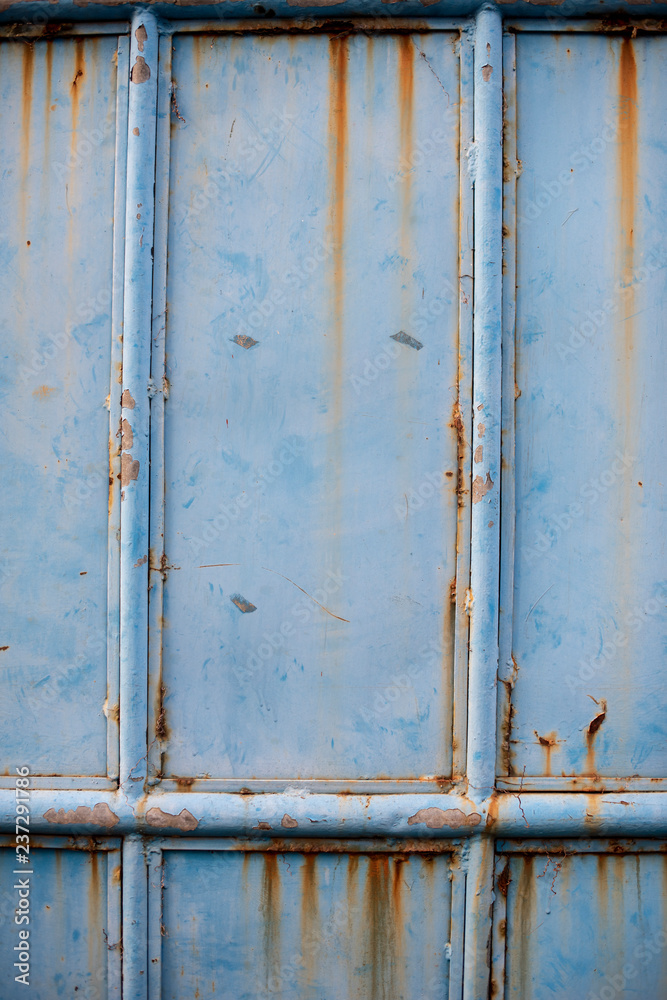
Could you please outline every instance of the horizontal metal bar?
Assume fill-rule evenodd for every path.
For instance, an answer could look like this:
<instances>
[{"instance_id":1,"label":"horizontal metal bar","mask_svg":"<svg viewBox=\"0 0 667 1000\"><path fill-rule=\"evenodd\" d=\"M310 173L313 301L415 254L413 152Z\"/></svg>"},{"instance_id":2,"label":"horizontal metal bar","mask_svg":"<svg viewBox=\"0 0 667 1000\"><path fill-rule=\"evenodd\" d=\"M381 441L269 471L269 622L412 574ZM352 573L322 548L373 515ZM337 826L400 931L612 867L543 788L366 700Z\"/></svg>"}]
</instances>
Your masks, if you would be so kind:
<instances>
[{"instance_id":1,"label":"horizontal metal bar","mask_svg":"<svg viewBox=\"0 0 667 1000\"><path fill-rule=\"evenodd\" d=\"M599 838L592 839L578 838L561 838L557 840L501 840L496 842L495 848L498 855L515 854L527 855L546 854L592 854L608 853L616 855L646 853L665 853L667 845L655 839Z\"/></svg>"},{"instance_id":2,"label":"horizontal metal bar","mask_svg":"<svg viewBox=\"0 0 667 1000\"><path fill-rule=\"evenodd\" d=\"M619 778L609 778L598 776L545 777L541 776L511 776L497 779L496 786L499 790L517 792L592 792L596 793L609 792L629 792L633 793L645 791L656 792L667 791L667 778L641 778L637 777Z\"/></svg>"},{"instance_id":3,"label":"horizontal metal bar","mask_svg":"<svg viewBox=\"0 0 667 1000\"><path fill-rule=\"evenodd\" d=\"M31 20L24 14L20 21L0 25L0 38L25 38L50 40L54 38L109 35L125 35L129 33L130 26L128 21L112 21L88 23L60 23L49 20L44 11L44 6L41 4Z\"/></svg>"},{"instance_id":4,"label":"horizontal metal bar","mask_svg":"<svg viewBox=\"0 0 667 1000\"><path fill-rule=\"evenodd\" d=\"M55 791L33 790L30 797L31 829L34 834L119 836L128 834L287 838L346 838L387 837L411 839L443 839L485 835L496 837L667 836L667 809L661 793L494 793L485 801L474 802L461 790L456 794L350 795L312 794L299 790L270 794L210 794L194 792L152 792L133 801L123 792ZM0 832L15 830L15 791L4 789L0 791Z\"/></svg>"},{"instance_id":5,"label":"horizontal metal bar","mask_svg":"<svg viewBox=\"0 0 667 1000\"><path fill-rule=\"evenodd\" d=\"M614 16L627 11L632 17L661 17L667 15L667 3L634 3L629 0L562 0L542 5L530 0L516 0L496 5L502 16L540 21L550 17L586 17L597 20L608 12ZM100 21L131 19L136 8L130 4L117 4L95 0L53 0L46 6L42 0L18 0L0 13L0 21L4 23L17 22L43 24L46 18L51 22L64 21L90 21L92 17ZM400 13L389 6L373 0L332 0L328 6L306 1L297 6L299 0L266 0L264 8L278 18L329 18L338 21L353 16L390 18L397 21L403 18L420 18L425 10L420 0L404 0L400 6ZM224 20L257 19L259 4L254 0L207 2L182 4L181 0L160 0L149 6L153 14L161 19L188 20L195 14L203 20ZM440 17L466 17L475 14L480 5L478 0L439 0L428 7L429 20Z\"/></svg>"},{"instance_id":6,"label":"horizontal metal bar","mask_svg":"<svg viewBox=\"0 0 667 1000\"><path fill-rule=\"evenodd\" d=\"M630 18L614 18L611 14L606 17L570 19L568 14L560 13L558 7L545 12L543 18L522 18L505 21L504 30L508 33L533 33L537 32L560 33L625 33L636 28L646 32L665 32L667 26L664 20L655 17L655 8L652 9L652 15L644 17L634 15Z\"/></svg>"},{"instance_id":7,"label":"horizontal metal bar","mask_svg":"<svg viewBox=\"0 0 667 1000\"><path fill-rule=\"evenodd\" d=\"M197 19L185 21L172 19L161 24L161 30L180 34L201 33L250 34L267 35L277 33L289 33L312 34L322 30L336 30L336 22L331 17L285 18L252 18L228 20L218 17L211 19ZM468 23L466 18L418 18L398 17L385 12L373 17L356 16L345 22L345 30L362 33L423 32L456 32Z\"/></svg>"}]
</instances>

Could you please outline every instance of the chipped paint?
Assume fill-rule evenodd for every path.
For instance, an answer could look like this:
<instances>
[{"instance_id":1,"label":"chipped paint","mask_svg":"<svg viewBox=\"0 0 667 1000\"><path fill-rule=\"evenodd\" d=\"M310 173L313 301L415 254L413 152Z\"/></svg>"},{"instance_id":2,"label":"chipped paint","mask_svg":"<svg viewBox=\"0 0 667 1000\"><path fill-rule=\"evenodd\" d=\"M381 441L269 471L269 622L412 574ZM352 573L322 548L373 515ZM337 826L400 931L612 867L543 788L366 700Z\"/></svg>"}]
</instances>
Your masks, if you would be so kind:
<instances>
[{"instance_id":1,"label":"chipped paint","mask_svg":"<svg viewBox=\"0 0 667 1000\"><path fill-rule=\"evenodd\" d=\"M443 810L437 807L429 807L420 810L408 819L408 826L424 824L430 829L441 829L446 826L455 829L468 826L473 827L479 825L481 821L481 816L477 811L467 815L461 810L457 808Z\"/></svg>"},{"instance_id":2,"label":"chipped paint","mask_svg":"<svg viewBox=\"0 0 667 1000\"><path fill-rule=\"evenodd\" d=\"M92 807L80 805L76 810L68 810L51 808L44 813L44 819L49 823L61 825L94 825L109 829L114 827L119 821L119 817L112 811L106 802L98 802Z\"/></svg>"},{"instance_id":3,"label":"chipped paint","mask_svg":"<svg viewBox=\"0 0 667 1000\"><path fill-rule=\"evenodd\" d=\"M243 613L251 613L257 610L256 606L239 594L230 595L230 601Z\"/></svg>"},{"instance_id":4,"label":"chipped paint","mask_svg":"<svg viewBox=\"0 0 667 1000\"><path fill-rule=\"evenodd\" d=\"M151 71L143 56L138 55L134 65L132 68L130 77L132 84L142 84L147 82L151 76Z\"/></svg>"},{"instance_id":5,"label":"chipped paint","mask_svg":"<svg viewBox=\"0 0 667 1000\"><path fill-rule=\"evenodd\" d=\"M182 809L178 816L164 811L158 807L152 807L146 813L146 822L151 826L157 828L177 829L186 832L194 831L199 825L199 821L186 809Z\"/></svg>"},{"instance_id":6,"label":"chipped paint","mask_svg":"<svg viewBox=\"0 0 667 1000\"><path fill-rule=\"evenodd\" d=\"M418 340L405 332L401 330L398 333L391 335L391 340L392 339L399 343L412 348L418 351L422 349L424 345Z\"/></svg>"},{"instance_id":7,"label":"chipped paint","mask_svg":"<svg viewBox=\"0 0 667 1000\"><path fill-rule=\"evenodd\" d=\"M127 487L133 481L137 481L140 467L140 462L133 459L131 454L124 452L121 456L121 487Z\"/></svg>"},{"instance_id":8,"label":"chipped paint","mask_svg":"<svg viewBox=\"0 0 667 1000\"><path fill-rule=\"evenodd\" d=\"M281 826L285 828L295 828L299 826L298 822L286 813L285 813L281 821Z\"/></svg>"},{"instance_id":9,"label":"chipped paint","mask_svg":"<svg viewBox=\"0 0 667 1000\"><path fill-rule=\"evenodd\" d=\"M472 500L473 504L479 503L494 485L489 472L486 472L486 479L484 479L479 475L474 478L472 486Z\"/></svg>"}]
</instances>

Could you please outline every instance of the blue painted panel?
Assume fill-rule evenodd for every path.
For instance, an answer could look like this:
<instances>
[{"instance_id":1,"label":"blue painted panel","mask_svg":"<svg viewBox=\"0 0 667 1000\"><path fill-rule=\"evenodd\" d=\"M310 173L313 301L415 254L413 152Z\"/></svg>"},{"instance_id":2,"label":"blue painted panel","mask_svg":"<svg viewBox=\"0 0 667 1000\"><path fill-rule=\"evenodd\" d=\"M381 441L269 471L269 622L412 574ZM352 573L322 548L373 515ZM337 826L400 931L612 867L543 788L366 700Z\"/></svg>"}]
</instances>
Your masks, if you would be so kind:
<instances>
[{"instance_id":1,"label":"blue painted panel","mask_svg":"<svg viewBox=\"0 0 667 1000\"><path fill-rule=\"evenodd\" d=\"M162 774L222 777L408 777L451 773L451 699L454 617L450 589L456 570L457 440L452 411L457 398L458 362L459 65L454 32L408 37L175 37L173 49L176 113L172 120L166 352L170 389L165 418L167 584L165 588L162 675L167 739Z\"/></svg>"},{"instance_id":2,"label":"blue painted panel","mask_svg":"<svg viewBox=\"0 0 667 1000\"><path fill-rule=\"evenodd\" d=\"M120 879L119 852L48 849L32 850L30 873L13 874L17 867L14 848L5 848L0 851L0 876L2 887L0 949L0 994L4 1000L15 1000L28 995L35 1000L54 1000L58 998L96 1000L120 996L120 962L119 927ZM18 882L29 883L29 895L24 897L28 904L20 913L28 916L28 922L14 923L14 912L19 900ZM14 949L25 946L18 932L28 930L28 960L25 964ZM28 965L28 986L14 978L26 974L26 970L13 967L15 962Z\"/></svg>"},{"instance_id":3,"label":"blue painted panel","mask_svg":"<svg viewBox=\"0 0 667 1000\"><path fill-rule=\"evenodd\" d=\"M507 898L505 1000L635 1000L640 997L655 1000L667 994L667 858L660 854L585 854L572 856L533 854L498 859Z\"/></svg>"},{"instance_id":4,"label":"blue painted panel","mask_svg":"<svg viewBox=\"0 0 667 1000\"><path fill-rule=\"evenodd\" d=\"M112 243L116 112L116 41L115 37L33 43L0 43L0 121L4 139L0 153L4 195L0 207L0 293L3 303L3 339L0 503L6 524L0 556L0 584L3 610L0 660L3 685L0 719L7 764L28 764L33 773L91 775L106 774L107 620L107 525L111 495L109 471L109 401L111 370Z\"/></svg>"},{"instance_id":5,"label":"blue painted panel","mask_svg":"<svg viewBox=\"0 0 667 1000\"><path fill-rule=\"evenodd\" d=\"M183 1000L198 996L205 1000L251 1000L269 996L289 1000L340 1000L343 996L364 1000L405 1000L415 997L431 1000L448 996L450 912L450 859L448 855L386 854L201 852L169 850L164 853L162 968L162 999Z\"/></svg>"},{"instance_id":6,"label":"blue painted panel","mask_svg":"<svg viewBox=\"0 0 667 1000\"><path fill-rule=\"evenodd\" d=\"M666 605L667 601L665 489L662 469L666 455L667 397L665 393L664 308L667 274L664 234L667 223L667 190L655 181L667 172L667 137L662 82L667 64L667 41L664 37L612 38L581 34L553 35L517 35L517 145L520 168L517 195L516 450L516 543L513 622L514 686L512 697L511 774L664 777L667 773Z\"/></svg>"}]
</instances>

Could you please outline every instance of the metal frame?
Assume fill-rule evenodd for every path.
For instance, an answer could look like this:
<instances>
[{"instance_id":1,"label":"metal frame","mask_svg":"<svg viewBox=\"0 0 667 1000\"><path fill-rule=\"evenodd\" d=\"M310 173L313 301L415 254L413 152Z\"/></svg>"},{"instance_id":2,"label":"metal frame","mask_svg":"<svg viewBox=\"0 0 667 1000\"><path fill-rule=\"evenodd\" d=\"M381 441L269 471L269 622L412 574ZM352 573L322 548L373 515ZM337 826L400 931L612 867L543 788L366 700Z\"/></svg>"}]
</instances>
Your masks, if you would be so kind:
<instances>
[{"instance_id":1,"label":"metal frame","mask_svg":"<svg viewBox=\"0 0 667 1000\"><path fill-rule=\"evenodd\" d=\"M121 414L133 427L132 461L139 461L139 474L125 486L121 509L120 674L120 770L114 769L114 739L109 744L109 778L121 777L115 792L103 778L73 789L71 779L36 779L31 797L35 846L77 847L79 841L52 836L55 822L44 817L49 810L69 812L98 801L109 807L103 824L57 821L71 836L123 835L123 995L126 1000L158 998L154 959L160 955L160 891L151 874L165 850L297 851L304 831L322 843L343 838L346 850L404 850L408 842L438 841L438 849L460 855L467 888L456 887L457 919L466 932L462 959L452 974L451 1000L487 998L490 947L494 980L501 973L505 946L501 931L503 896L494 892L493 855L550 848L534 838L666 837L667 813L659 794L667 780L527 779L502 775L502 736L511 698L511 559L501 572L501 552L513 551L513 392L500 391L513 386L515 145L514 35L521 31L628 31L629 20L565 19L593 13L588 0L568 0L559 7L537 8L524 0L501 6L437 2L423 19L419 3L405 2L399 18L385 7L352 0L331 8L303 6L297 16L286 0L273 4L276 20L258 19L254 3L242 1L231 6L199 5L180 9L164 1L148 9L94 3L96 17L132 16L131 49L120 39L115 201L121 218L124 213L123 167L127 153L127 241L118 227L114 235L113 382L123 315L123 384L135 406L111 404L112 441ZM466 477L470 472L472 451L481 443L479 414L484 412L484 472L493 482L482 503L469 503L459 511L456 669L454 683L454 732L459 745L450 782L304 782L302 791L285 781L248 782L219 779L184 783L160 780L161 707L160 616L167 563L162 544L164 515L163 416L168 387L164 373L171 80L171 35L175 32L311 31L334 20L352 30L466 31L475 39L474 104L462 101L461 153L474 138L474 191L475 301L472 307L473 246L468 237L473 198L465 164L461 168L460 318L462 410L473 414L474 426L467 428L459 457ZM19 14L29 19L45 12L41 4L17 2L2 13L1 37L33 38L127 31L117 19L96 25L64 25L55 33L39 23L10 24ZM637 5L606 0L594 9L629 10L633 17L667 15L667 4ZM91 17L91 9L58 0L48 5L48 19ZM0 829L14 829L13 787L0 787ZM121 83L140 55L152 69L150 79L139 88ZM470 95L473 72L471 46L461 45L461 88ZM117 608L109 599L109 666L115 665ZM584 839L572 842L577 851L616 851L610 841ZM438 818L431 826L411 820L425 807ZM109 684L110 732L115 721L115 688ZM637 22L643 31L665 30L664 21ZM634 841L628 850L656 850L655 842ZM148 32L141 51L135 32L142 23ZM500 472L501 429L508 468ZM507 225L503 280L502 224ZM148 468L154 476L149 509ZM180 23L197 9L203 18ZM109 538L115 541L118 524L112 520ZM286 812L297 826L281 825ZM476 22L460 19L477 10ZM110 592L116 565L110 562ZM469 654L466 616L470 608ZM123 251L125 280L119 279Z\"/></svg>"}]
</instances>

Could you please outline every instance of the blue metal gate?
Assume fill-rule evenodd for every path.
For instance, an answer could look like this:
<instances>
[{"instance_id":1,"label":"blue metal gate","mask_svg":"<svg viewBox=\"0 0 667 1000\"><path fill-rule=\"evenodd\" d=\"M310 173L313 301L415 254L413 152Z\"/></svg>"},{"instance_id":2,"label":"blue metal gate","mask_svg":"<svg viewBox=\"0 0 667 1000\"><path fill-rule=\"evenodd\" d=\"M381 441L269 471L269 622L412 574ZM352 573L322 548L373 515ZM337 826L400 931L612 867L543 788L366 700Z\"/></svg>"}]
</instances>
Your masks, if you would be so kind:
<instances>
[{"instance_id":1,"label":"blue metal gate","mask_svg":"<svg viewBox=\"0 0 667 1000\"><path fill-rule=\"evenodd\" d=\"M2 381L5 533L0 580L6 613L0 654L4 680L0 940L0 997L52 998L362 1000L606 1000L663 997L667 989L665 823L665 507L659 460L665 448L664 351L667 128L661 90L667 52L661 6L593 18L583 0L552 8L351 3L300 8L279 4L121 6L17 3L4 10L0 44L4 360Z\"/></svg>"}]
</instances>

